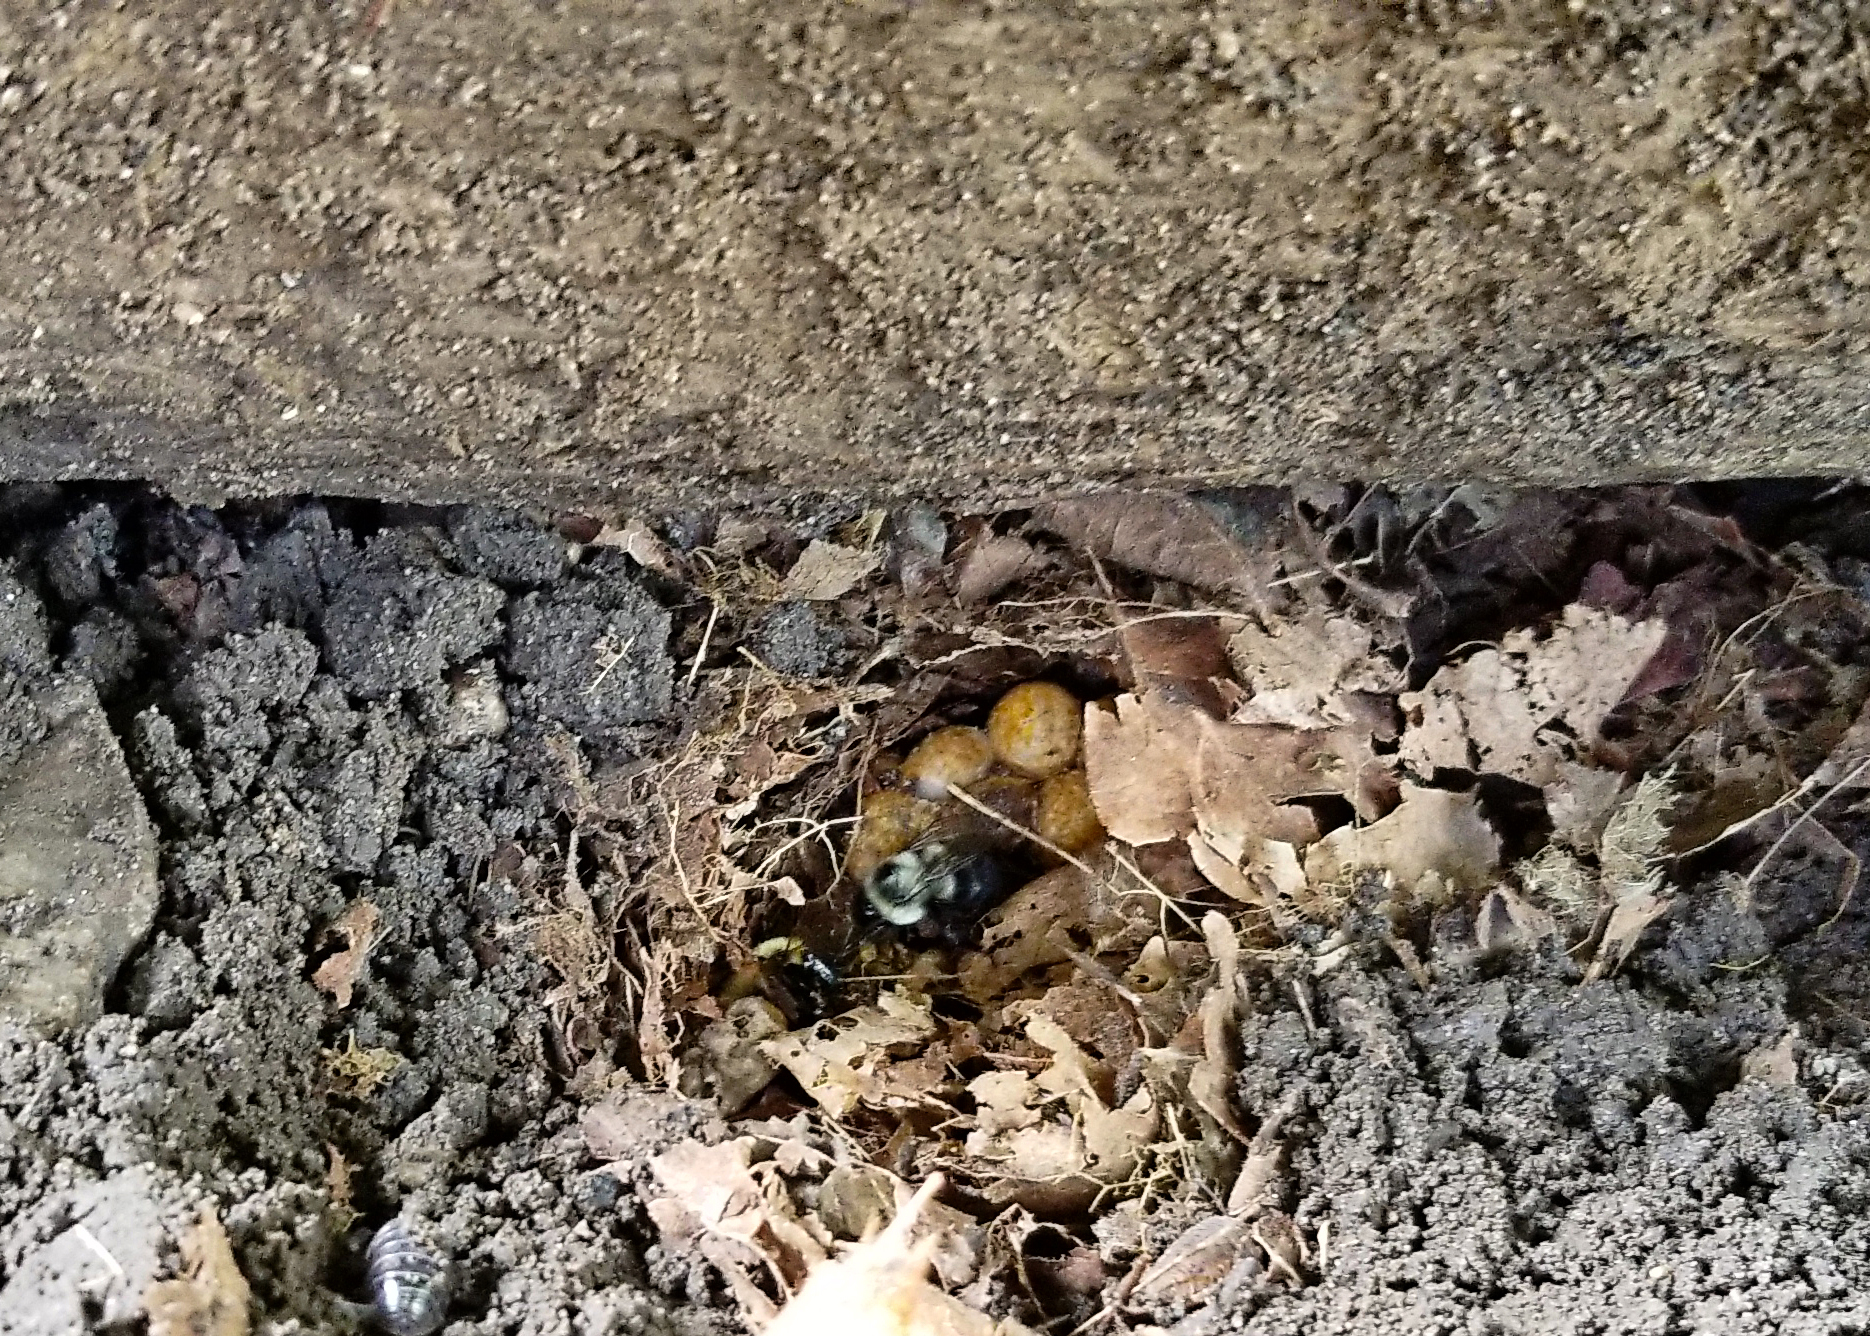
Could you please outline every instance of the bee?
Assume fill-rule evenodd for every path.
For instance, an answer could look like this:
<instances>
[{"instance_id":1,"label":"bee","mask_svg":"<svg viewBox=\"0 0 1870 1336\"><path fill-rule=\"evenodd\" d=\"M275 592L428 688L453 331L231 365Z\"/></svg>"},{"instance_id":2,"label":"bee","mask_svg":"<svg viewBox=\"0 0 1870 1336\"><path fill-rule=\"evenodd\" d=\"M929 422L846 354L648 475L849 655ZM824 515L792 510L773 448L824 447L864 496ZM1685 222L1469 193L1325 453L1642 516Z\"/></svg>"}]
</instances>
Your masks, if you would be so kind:
<instances>
[{"instance_id":1,"label":"bee","mask_svg":"<svg viewBox=\"0 0 1870 1336\"><path fill-rule=\"evenodd\" d=\"M884 924L959 946L986 914L1006 900L1020 882L1009 857L986 840L967 834L927 837L881 863L863 885L864 903Z\"/></svg>"},{"instance_id":2,"label":"bee","mask_svg":"<svg viewBox=\"0 0 1870 1336\"><path fill-rule=\"evenodd\" d=\"M369 1241L365 1260L378 1323L393 1336L427 1336L442 1327L452 1295L451 1271L444 1260L426 1246L401 1219L392 1219L379 1228Z\"/></svg>"},{"instance_id":3,"label":"bee","mask_svg":"<svg viewBox=\"0 0 1870 1336\"><path fill-rule=\"evenodd\" d=\"M819 1018L830 1011L841 995L845 980L845 968L828 950L813 946L800 936L767 938L753 948L754 956L766 965L769 994L794 1023Z\"/></svg>"}]
</instances>

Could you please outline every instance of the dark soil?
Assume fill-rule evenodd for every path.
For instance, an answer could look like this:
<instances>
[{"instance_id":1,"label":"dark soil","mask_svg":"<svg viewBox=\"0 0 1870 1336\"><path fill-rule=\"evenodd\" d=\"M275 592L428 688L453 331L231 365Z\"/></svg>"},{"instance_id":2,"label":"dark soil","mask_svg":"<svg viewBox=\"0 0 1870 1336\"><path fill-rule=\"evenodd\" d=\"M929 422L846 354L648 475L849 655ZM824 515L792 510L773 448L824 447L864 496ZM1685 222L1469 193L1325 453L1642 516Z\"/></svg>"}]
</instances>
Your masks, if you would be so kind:
<instances>
[{"instance_id":1,"label":"dark soil","mask_svg":"<svg viewBox=\"0 0 1870 1336\"><path fill-rule=\"evenodd\" d=\"M594 1170L578 1122L594 1092L574 1081L554 1000L566 982L533 948L549 887L564 877L577 785L615 786L674 740L688 689L670 647L692 656L707 612L612 549L574 546L552 526L516 515L312 501L191 509L127 489L20 487L0 492L0 666L24 690L58 672L92 680L160 835L162 898L154 926L89 1024L49 1038L22 1016L0 1038L0 1333L114 1331L203 1199L219 1204L266 1332L347 1330L362 1292L357 1240L334 1207L333 1155L352 1167L347 1196L361 1228L401 1210L424 1221L463 1275L451 1336L737 1331L720 1278L700 1258L664 1250L631 1182ZM1582 987L1565 959L1442 959L1426 994L1387 956L1361 957L1321 980L1266 981L1244 1030L1239 1106L1255 1118L1288 1109L1294 1217L1320 1244L1313 1283L1293 1290L1239 1271L1205 1309L1151 1315L1179 1333L1851 1333L1870 1325L1870 1072L1866 1072L1870 896L1835 909L1836 869L1789 865L1742 901L1713 867L1620 977ZM806 606L724 616L708 662L748 645L791 673L834 672L851 660L844 631ZM331 926L359 898L379 908L382 935L343 1009L311 977L344 945ZM677 1139L727 1134L709 1106L645 1092L637 1103L640 1159ZM1142 1217L1112 1214L1097 1233L1117 1257L1159 1247L1188 1221L1173 1200ZM600 908L622 893L632 853L626 812L613 839L574 869ZM330 1055L384 1049L398 1060L374 1090L346 1086ZM1864 823L1842 814L1836 829L1870 857ZM1820 559L1845 580L1863 572L1842 549ZM124 1272L113 1279L77 1226Z\"/></svg>"}]
</instances>

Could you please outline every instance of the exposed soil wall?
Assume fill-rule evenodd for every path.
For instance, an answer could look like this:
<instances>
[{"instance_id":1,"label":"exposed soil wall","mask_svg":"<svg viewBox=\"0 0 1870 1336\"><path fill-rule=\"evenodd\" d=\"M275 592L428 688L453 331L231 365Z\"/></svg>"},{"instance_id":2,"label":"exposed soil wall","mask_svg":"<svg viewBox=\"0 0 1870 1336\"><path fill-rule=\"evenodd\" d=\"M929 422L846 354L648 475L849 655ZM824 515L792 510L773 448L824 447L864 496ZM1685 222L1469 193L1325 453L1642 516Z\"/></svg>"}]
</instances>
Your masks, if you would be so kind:
<instances>
[{"instance_id":1,"label":"exposed soil wall","mask_svg":"<svg viewBox=\"0 0 1870 1336\"><path fill-rule=\"evenodd\" d=\"M267 490L461 497L479 492L670 505L687 492L756 500L805 490L958 496L979 503L1103 479L1460 476L1549 481L1856 471L1863 460L1866 93L1861 19L1851 8L1710 3L1173 3L471 4L7 5L0 21L0 477L150 477L191 498Z\"/></svg>"}]
</instances>

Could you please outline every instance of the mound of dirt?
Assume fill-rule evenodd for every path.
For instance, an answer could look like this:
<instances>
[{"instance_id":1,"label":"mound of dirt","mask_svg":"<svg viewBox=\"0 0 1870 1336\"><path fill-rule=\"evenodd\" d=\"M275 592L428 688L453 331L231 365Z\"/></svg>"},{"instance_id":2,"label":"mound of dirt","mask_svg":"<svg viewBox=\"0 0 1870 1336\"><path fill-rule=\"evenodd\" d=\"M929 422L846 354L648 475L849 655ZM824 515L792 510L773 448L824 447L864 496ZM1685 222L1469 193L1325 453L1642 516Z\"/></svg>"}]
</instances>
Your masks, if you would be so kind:
<instances>
[{"instance_id":1,"label":"mound of dirt","mask_svg":"<svg viewBox=\"0 0 1870 1336\"><path fill-rule=\"evenodd\" d=\"M0 1332L100 1332L178 1312L240 1313L231 1331L355 1330L367 1229L401 1213L459 1270L449 1336L738 1332L893 1211L935 1169L947 1184L918 1224L952 1294L1025 1324L1145 1331L1847 1332L1870 1321L1870 1132L1863 1121L1870 905L1860 893L1866 563L1861 498L1847 491L1767 511L1684 494L1237 494L996 517L823 515L628 532L581 518L295 500L199 510L128 489L0 490L0 776L55 734L42 701L81 698L134 785L92 795L100 770L72 763L91 839L135 868L139 807L154 834L154 917L59 957L99 977L101 1014L57 1013L0 1032ZM783 957L753 955L835 901L848 829L931 728L976 723L1009 686L1039 677L1112 707L1085 742L1095 814L1119 838L1030 884L956 952L853 959L823 1017L788 1015L769 988ZM708 1053L736 1058L734 1108L685 1094ZM1099 884L1145 908L1078 933ZM1156 779L1113 784L1112 755ZM9 941L41 922L8 908Z\"/></svg>"}]
</instances>

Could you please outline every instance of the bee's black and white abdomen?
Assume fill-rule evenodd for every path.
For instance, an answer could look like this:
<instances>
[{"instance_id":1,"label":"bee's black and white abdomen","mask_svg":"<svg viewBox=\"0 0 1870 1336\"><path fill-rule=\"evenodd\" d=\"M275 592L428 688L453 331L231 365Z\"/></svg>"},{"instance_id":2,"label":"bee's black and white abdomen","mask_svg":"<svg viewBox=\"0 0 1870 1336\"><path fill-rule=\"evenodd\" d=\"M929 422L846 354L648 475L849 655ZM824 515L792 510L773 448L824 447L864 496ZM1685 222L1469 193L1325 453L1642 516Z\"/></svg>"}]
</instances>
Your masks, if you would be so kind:
<instances>
[{"instance_id":1,"label":"bee's black and white abdomen","mask_svg":"<svg viewBox=\"0 0 1870 1336\"><path fill-rule=\"evenodd\" d=\"M946 934L961 933L1004 900L1013 888L1013 873L1004 857L986 844L965 838L944 837L924 840L885 861L863 886L870 907L883 921L900 928L934 929Z\"/></svg>"},{"instance_id":2,"label":"bee's black and white abdomen","mask_svg":"<svg viewBox=\"0 0 1870 1336\"><path fill-rule=\"evenodd\" d=\"M451 1296L450 1272L446 1262L409 1229L401 1219L392 1219L377 1230L368 1245L366 1260L370 1287L378 1321L393 1336L429 1336L443 1325Z\"/></svg>"}]
</instances>

